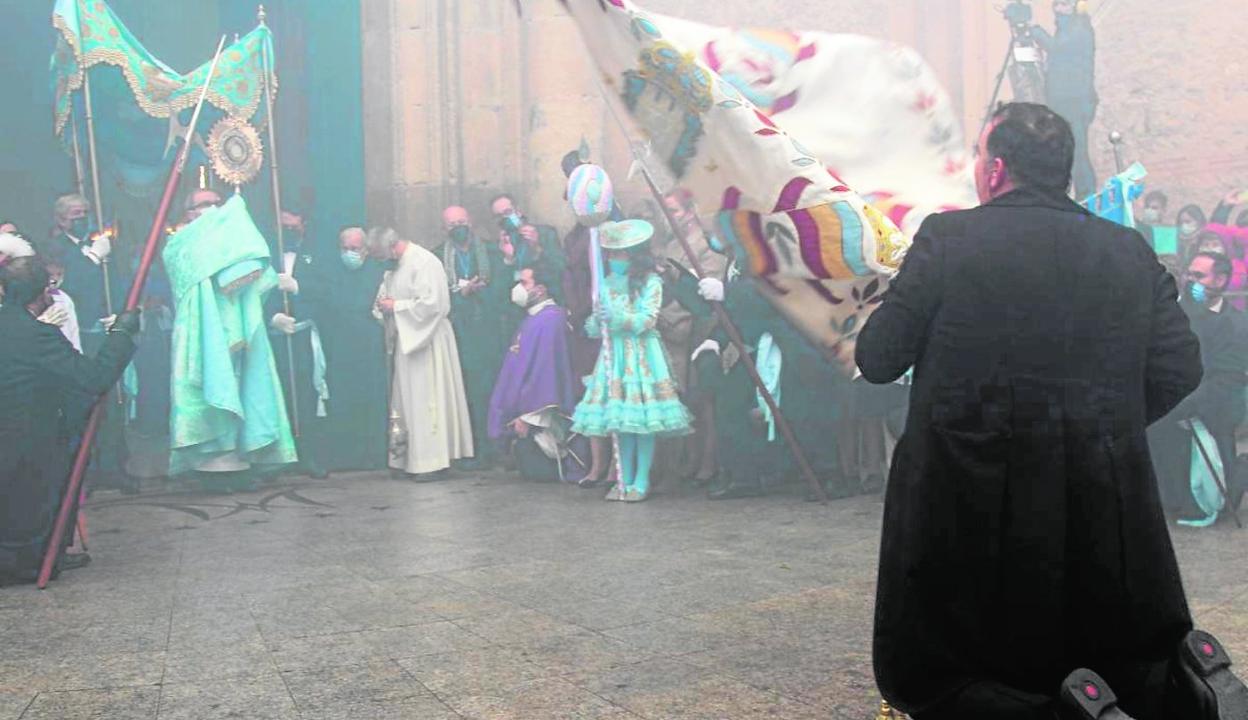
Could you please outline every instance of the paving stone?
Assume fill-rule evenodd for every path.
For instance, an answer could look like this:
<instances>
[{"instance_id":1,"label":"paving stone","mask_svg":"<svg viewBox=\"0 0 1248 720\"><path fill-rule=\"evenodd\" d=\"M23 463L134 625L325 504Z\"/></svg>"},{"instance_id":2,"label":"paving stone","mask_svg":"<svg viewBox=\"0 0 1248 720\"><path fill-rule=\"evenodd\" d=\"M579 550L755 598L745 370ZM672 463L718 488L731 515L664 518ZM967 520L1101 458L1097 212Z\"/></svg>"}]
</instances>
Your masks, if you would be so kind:
<instances>
[{"instance_id":1,"label":"paving stone","mask_svg":"<svg viewBox=\"0 0 1248 720\"><path fill-rule=\"evenodd\" d=\"M621 507L574 488L521 483L499 472L419 486L368 473L294 482L226 499L179 492L131 497L99 492L87 509L97 533L91 566L64 576L43 593L28 587L0 588L0 717L95 717L226 718L651 718L847 718L871 717L878 699L871 672L870 645L881 505L876 498L852 498L819 507L791 495L715 504L688 493L663 493L641 507ZM1175 528L1172 534L1196 623L1218 635L1241 667L1248 663L1248 534L1224 524L1202 531Z\"/></svg>"}]
</instances>

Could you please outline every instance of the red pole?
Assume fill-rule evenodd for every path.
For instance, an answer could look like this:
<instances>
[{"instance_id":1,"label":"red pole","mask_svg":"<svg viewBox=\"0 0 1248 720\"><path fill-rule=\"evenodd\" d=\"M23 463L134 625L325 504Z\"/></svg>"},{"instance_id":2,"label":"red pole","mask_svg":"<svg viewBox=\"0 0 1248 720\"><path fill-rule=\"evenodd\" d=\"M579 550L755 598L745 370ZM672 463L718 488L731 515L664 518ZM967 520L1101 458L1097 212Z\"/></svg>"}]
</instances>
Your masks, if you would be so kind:
<instances>
[{"instance_id":1,"label":"red pole","mask_svg":"<svg viewBox=\"0 0 1248 720\"><path fill-rule=\"evenodd\" d=\"M187 132L184 145L170 171L159 206L147 238L139 266L126 299L125 310L130 311L137 307L162 237L170 208L189 155L190 146L208 88L213 78L225 41L223 35ZM36 586L42 590L47 586L80 491L92 444L102 419L104 404L97 399L89 418L76 454L68 484L46 547Z\"/></svg>"}]
</instances>

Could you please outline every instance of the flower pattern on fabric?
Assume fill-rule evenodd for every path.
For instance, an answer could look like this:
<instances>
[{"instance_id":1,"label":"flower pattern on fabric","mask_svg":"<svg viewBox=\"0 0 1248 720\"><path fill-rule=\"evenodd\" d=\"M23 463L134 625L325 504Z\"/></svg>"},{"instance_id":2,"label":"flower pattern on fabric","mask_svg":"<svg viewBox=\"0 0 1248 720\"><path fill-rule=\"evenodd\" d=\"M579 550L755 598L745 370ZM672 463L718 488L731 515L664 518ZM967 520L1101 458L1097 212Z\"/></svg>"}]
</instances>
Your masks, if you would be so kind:
<instances>
[{"instance_id":1,"label":"flower pattern on fabric","mask_svg":"<svg viewBox=\"0 0 1248 720\"><path fill-rule=\"evenodd\" d=\"M603 353L587 382L585 395L573 414L573 431L589 436L603 436L613 433L624 433L671 436L689 434L692 416L680 400L678 387L674 379L656 326L662 301L662 283L658 275L651 275L635 298L630 294L628 277L610 276L604 280L606 317L611 345L610 367L607 362L608 353ZM587 320L585 330L591 336L600 335L601 329L596 317L592 316Z\"/></svg>"}]
</instances>

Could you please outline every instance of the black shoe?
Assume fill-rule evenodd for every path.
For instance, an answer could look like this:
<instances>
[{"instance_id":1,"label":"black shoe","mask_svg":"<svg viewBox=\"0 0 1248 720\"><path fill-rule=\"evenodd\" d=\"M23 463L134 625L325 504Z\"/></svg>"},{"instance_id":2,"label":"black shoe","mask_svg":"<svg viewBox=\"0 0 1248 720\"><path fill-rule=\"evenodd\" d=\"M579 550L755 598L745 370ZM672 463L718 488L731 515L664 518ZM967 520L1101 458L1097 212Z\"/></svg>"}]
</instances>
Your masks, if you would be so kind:
<instances>
[{"instance_id":1,"label":"black shoe","mask_svg":"<svg viewBox=\"0 0 1248 720\"><path fill-rule=\"evenodd\" d=\"M64 571L79 569L85 567L91 563L92 559L87 552L71 554L63 554L58 562L59 570Z\"/></svg>"},{"instance_id":2,"label":"black shoe","mask_svg":"<svg viewBox=\"0 0 1248 720\"><path fill-rule=\"evenodd\" d=\"M1057 714L1059 720L1131 720L1131 717L1118 708L1116 696L1105 681L1093 671L1081 668L1074 671L1063 681L1058 695Z\"/></svg>"},{"instance_id":3,"label":"black shoe","mask_svg":"<svg viewBox=\"0 0 1248 720\"><path fill-rule=\"evenodd\" d=\"M1207 632L1194 630L1187 634L1180 645L1176 674L1183 686L1180 691L1189 691L1193 696L1194 706L1202 709L1201 717L1210 720L1248 720L1248 688L1231 670L1231 659L1217 639Z\"/></svg>"}]
</instances>

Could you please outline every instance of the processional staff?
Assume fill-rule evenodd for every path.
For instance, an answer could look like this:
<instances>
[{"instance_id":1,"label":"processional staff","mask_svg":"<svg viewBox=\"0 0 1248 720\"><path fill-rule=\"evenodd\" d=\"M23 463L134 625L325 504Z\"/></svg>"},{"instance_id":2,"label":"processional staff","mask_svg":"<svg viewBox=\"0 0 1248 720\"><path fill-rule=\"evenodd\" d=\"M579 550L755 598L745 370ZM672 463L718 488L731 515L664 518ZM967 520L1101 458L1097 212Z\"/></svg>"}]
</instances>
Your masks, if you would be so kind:
<instances>
[{"instance_id":1,"label":"processional staff","mask_svg":"<svg viewBox=\"0 0 1248 720\"><path fill-rule=\"evenodd\" d=\"M161 239L173 198L186 165L197 124L226 41L224 34L220 41L203 86L181 149L170 171L160 203L145 243L139 266L126 299L125 309L129 311L137 308ZM37 582L39 590L47 587L73 510L77 502L92 444L98 431L104 410L104 402L97 401L93 407L77 450L70 477L50 536L48 540Z\"/></svg>"}]
</instances>

